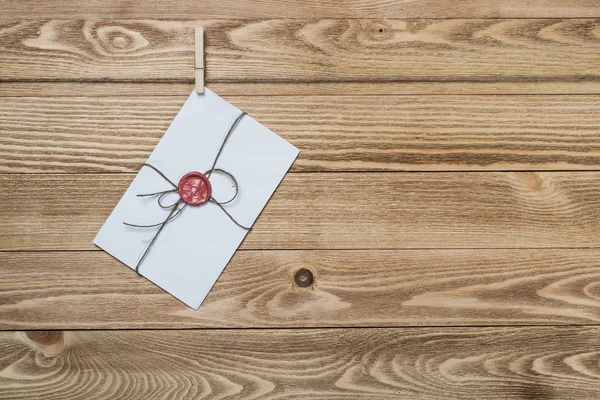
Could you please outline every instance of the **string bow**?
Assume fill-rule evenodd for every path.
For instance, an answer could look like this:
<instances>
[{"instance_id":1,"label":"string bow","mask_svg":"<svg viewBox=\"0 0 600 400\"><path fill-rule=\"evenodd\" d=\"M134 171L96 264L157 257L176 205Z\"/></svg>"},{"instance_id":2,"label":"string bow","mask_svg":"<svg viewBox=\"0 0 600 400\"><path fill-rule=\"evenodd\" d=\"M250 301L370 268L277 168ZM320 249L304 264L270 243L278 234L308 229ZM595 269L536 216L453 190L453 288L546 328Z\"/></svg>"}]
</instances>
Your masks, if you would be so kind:
<instances>
[{"instance_id":1,"label":"string bow","mask_svg":"<svg viewBox=\"0 0 600 400\"><path fill-rule=\"evenodd\" d=\"M125 225L138 228L150 228L159 227L136 266L135 270L139 275L139 268L155 242L167 223L178 217L187 206L199 206L209 202L215 204L239 227L248 231L252 228L241 225L223 206L230 203L237 197L239 190L237 181L231 173L219 168L215 168L218 160L228 139L240 120L247 114L243 111L236 119L230 127L222 143L210 169L204 173L196 172L191 172L183 176L177 185L172 181L162 172L150 164L146 163L141 167L148 167L156 172L174 188L152 193L138 194L137 197L153 197L158 196L157 203L161 208L170 210L170 212L165 220L154 224L142 225L123 222ZM235 192L231 198L225 201L219 202L212 195L212 188L209 179L212 173L220 173L230 178L234 184ZM167 205L163 205L163 201L166 196L177 193L179 197L173 204Z\"/></svg>"}]
</instances>

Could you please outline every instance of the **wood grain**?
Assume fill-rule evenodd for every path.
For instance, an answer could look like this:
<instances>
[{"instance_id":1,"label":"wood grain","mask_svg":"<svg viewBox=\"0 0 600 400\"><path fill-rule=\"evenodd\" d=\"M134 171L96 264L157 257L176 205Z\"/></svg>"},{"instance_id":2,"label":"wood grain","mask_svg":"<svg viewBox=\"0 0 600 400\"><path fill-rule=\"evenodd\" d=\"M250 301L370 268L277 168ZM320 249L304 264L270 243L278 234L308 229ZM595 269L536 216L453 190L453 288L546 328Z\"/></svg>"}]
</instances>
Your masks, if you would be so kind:
<instances>
[{"instance_id":1,"label":"wood grain","mask_svg":"<svg viewBox=\"0 0 600 400\"><path fill-rule=\"evenodd\" d=\"M375 82L302 82L296 83L274 82L214 82L205 85L220 96L362 96L381 95L553 95L568 95L577 94L600 95L600 81L588 81L487 82L389 82L382 84ZM52 82L38 81L1 81L0 86L0 97L120 97L153 96L169 97L173 96L186 97L195 89L192 83L163 82L76 82L56 81Z\"/></svg>"},{"instance_id":2,"label":"wood grain","mask_svg":"<svg viewBox=\"0 0 600 400\"><path fill-rule=\"evenodd\" d=\"M533 18L600 17L600 7L595 0L574 0L567 3L547 0L529 0L525 2L518 0L423 0L401 1L371 0L313 0L302 2L291 0L205 0L201 2L190 0L169 0L158 2L147 0L127 0L111 1L93 0L82 3L75 0L50 1L38 0L26 0L17 2L8 1L0 3L0 19L15 18L91 18L215 18L223 19L240 18L263 18L267 17L288 18L414 18Z\"/></svg>"},{"instance_id":3,"label":"wood grain","mask_svg":"<svg viewBox=\"0 0 600 400\"><path fill-rule=\"evenodd\" d=\"M0 333L0 396L5 400L27 398L72 399L153 399L157 398L182 399L203 398L260 399L393 399L592 399L600 396L598 327L549 327L545 328L402 329L357 329L218 331L105 331Z\"/></svg>"},{"instance_id":4,"label":"wood grain","mask_svg":"<svg viewBox=\"0 0 600 400\"><path fill-rule=\"evenodd\" d=\"M600 96L442 96L432 95L380 96L356 96L224 96L231 102L301 149L301 154L291 171L387 171L409 170L424 171L447 170L596 170L600 168ZM0 172L136 172L152 151L187 97L84 97L3 98L0 102Z\"/></svg>"},{"instance_id":5,"label":"wood grain","mask_svg":"<svg viewBox=\"0 0 600 400\"><path fill-rule=\"evenodd\" d=\"M535 325L546 324L597 324L600 320L600 249L490 250L476 250L394 251L238 251L217 282L199 310L193 310L127 268L104 252L0 252L2 275L0 282L0 329L91 329L188 328L259 328L413 326ZM305 287L296 284L295 277L303 269L311 271L313 283Z\"/></svg>"},{"instance_id":6,"label":"wood grain","mask_svg":"<svg viewBox=\"0 0 600 400\"><path fill-rule=\"evenodd\" d=\"M575 0L569 3L544 0L314 0L303 2L287 0L63 1L0 1L0 225L0 330L33 329L28 332L0 332L0 398L5 399L281 399L600 399L600 227L600 105L600 4L595 0ZM201 308L195 312L90 244L92 239L193 88L193 30L199 24L207 29L207 85L304 151Z\"/></svg>"},{"instance_id":7,"label":"wood grain","mask_svg":"<svg viewBox=\"0 0 600 400\"><path fill-rule=\"evenodd\" d=\"M363 81L378 82L411 81L560 81L599 80L600 19L477 19L429 20L366 19L354 20L340 19L300 20L277 19L273 20L207 20L197 21L149 20L60 20L0 21L0 81L38 80L43 81L157 81L194 82L193 57L194 27L200 24L206 29L206 82L316 82Z\"/></svg>"},{"instance_id":8,"label":"wood grain","mask_svg":"<svg viewBox=\"0 0 600 400\"><path fill-rule=\"evenodd\" d=\"M395 249L418 248L473 248L598 247L600 243L600 226L596 223L600 218L600 172L523 173L301 173L288 175L265 209L242 245L246 249ZM0 192L6 195L0 206L0 215L8 216L0 226L0 250L94 249L92 239L129 185L134 176L127 174L45 174L0 174Z\"/></svg>"}]
</instances>

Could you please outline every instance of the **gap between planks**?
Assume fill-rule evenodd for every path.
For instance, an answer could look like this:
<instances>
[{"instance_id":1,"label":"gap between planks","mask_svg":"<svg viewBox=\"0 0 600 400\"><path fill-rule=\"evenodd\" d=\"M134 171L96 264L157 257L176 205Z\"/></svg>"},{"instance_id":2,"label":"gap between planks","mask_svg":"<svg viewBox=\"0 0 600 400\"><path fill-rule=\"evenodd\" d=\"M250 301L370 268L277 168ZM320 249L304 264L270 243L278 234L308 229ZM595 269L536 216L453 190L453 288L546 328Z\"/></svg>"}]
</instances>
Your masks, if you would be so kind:
<instances>
[{"instance_id":1,"label":"gap between planks","mask_svg":"<svg viewBox=\"0 0 600 400\"><path fill-rule=\"evenodd\" d=\"M329 326L325 325L308 327L304 326L274 327L275 326L261 327L163 327L150 328L146 327L140 328L131 328L125 327L111 328L107 327L93 328L83 327L85 328L30 328L24 327L4 329L0 327L0 333L10 333L29 332L40 333L53 332L57 333L62 332L79 332L84 333L120 331L139 332L205 332L237 332L286 331L292 332L306 330L317 331L324 330L356 330L354 331L379 329L384 330L417 330L440 329L446 330L450 332L454 329L460 330L465 329L524 328L600 328L600 324L596 323L590 324L575 324L504 324L460 325L366 325L362 326L350 325L333 325Z\"/></svg>"},{"instance_id":2,"label":"gap between planks","mask_svg":"<svg viewBox=\"0 0 600 400\"><path fill-rule=\"evenodd\" d=\"M285 83L206 83L209 89L222 96L356 96L459 95L494 95L498 96L509 95L600 95L600 82L593 81L579 82L466 82L390 82L385 84L364 82ZM178 96L187 97L194 89L194 85L190 83L116 82L36 82L32 81L22 82L5 82L0 82L0 97L137 97L142 96L171 97Z\"/></svg>"}]
</instances>

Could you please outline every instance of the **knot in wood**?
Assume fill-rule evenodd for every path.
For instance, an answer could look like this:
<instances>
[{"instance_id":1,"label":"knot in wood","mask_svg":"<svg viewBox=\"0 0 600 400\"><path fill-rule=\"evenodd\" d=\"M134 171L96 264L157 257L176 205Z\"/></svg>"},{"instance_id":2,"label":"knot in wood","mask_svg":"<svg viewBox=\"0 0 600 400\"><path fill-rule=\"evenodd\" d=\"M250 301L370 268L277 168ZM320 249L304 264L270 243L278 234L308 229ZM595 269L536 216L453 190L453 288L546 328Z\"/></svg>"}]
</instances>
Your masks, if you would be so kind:
<instances>
[{"instance_id":1,"label":"knot in wood","mask_svg":"<svg viewBox=\"0 0 600 400\"><path fill-rule=\"evenodd\" d=\"M61 341L63 336L63 332L59 331L30 331L26 333L27 338L33 342L41 346L51 346Z\"/></svg>"},{"instance_id":2,"label":"knot in wood","mask_svg":"<svg viewBox=\"0 0 600 400\"><path fill-rule=\"evenodd\" d=\"M54 357L63 353L67 347L65 335L63 331L29 331L24 334L30 341L34 349L46 357Z\"/></svg>"},{"instance_id":3,"label":"knot in wood","mask_svg":"<svg viewBox=\"0 0 600 400\"><path fill-rule=\"evenodd\" d=\"M301 287L305 288L310 286L313 284L314 278L312 272L305 268L302 268L295 273L294 278L295 283L300 287Z\"/></svg>"}]
</instances>

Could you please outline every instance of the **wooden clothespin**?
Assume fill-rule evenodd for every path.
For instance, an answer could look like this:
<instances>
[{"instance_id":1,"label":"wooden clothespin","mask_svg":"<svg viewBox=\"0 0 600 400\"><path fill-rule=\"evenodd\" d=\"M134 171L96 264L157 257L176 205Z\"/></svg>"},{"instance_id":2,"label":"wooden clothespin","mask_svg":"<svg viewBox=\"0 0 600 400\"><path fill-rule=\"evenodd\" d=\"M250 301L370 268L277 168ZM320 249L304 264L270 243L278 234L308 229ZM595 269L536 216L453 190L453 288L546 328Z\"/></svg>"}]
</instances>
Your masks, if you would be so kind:
<instances>
[{"instance_id":1,"label":"wooden clothespin","mask_svg":"<svg viewBox=\"0 0 600 400\"><path fill-rule=\"evenodd\" d=\"M197 94L204 94L204 31L203 27L196 27L195 30L195 86Z\"/></svg>"}]
</instances>

